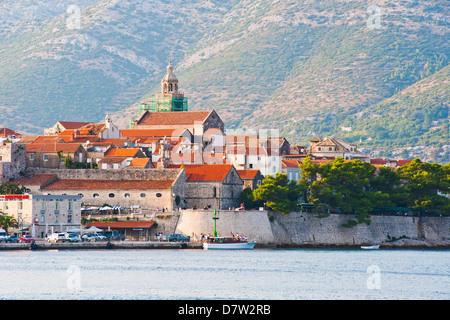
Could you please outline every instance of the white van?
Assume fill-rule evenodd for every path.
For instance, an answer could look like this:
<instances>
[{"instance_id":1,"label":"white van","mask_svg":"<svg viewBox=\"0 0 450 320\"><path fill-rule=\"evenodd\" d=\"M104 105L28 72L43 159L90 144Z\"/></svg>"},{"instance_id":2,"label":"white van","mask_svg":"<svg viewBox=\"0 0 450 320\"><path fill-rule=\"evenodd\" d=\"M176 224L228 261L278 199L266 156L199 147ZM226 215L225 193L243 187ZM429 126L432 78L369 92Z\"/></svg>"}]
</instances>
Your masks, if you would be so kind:
<instances>
[{"instance_id":1,"label":"white van","mask_svg":"<svg viewBox=\"0 0 450 320\"><path fill-rule=\"evenodd\" d=\"M7 233L4 229L0 229L0 241L7 241L5 240L9 239L9 237Z\"/></svg>"}]
</instances>

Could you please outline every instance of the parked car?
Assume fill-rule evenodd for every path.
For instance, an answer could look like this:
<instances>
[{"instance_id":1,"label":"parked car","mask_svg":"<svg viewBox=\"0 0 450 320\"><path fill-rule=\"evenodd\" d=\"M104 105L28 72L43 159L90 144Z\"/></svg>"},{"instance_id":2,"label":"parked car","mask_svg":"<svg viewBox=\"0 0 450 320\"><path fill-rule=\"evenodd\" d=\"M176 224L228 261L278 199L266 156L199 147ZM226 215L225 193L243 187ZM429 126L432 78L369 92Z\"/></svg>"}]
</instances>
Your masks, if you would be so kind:
<instances>
[{"instance_id":1,"label":"parked car","mask_svg":"<svg viewBox=\"0 0 450 320\"><path fill-rule=\"evenodd\" d=\"M7 239L5 241L9 243L17 243L19 242L19 238L17 236L13 235L9 235Z\"/></svg>"},{"instance_id":2,"label":"parked car","mask_svg":"<svg viewBox=\"0 0 450 320\"><path fill-rule=\"evenodd\" d=\"M30 243L35 241L34 237L30 235L24 235L19 238L20 242Z\"/></svg>"},{"instance_id":3,"label":"parked car","mask_svg":"<svg viewBox=\"0 0 450 320\"><path fill-rule=\"evenodd\" d=\"M88 241L92 242L97 241L105 241L107 240L105 236L100 234L84 234L82 237L82 241Z\"/></svg>"},{"instance_id":4,"label":"parked car","mask_svg":"<svg viewBox=\"0 0 450 320\"><path fill-rule=\"evenodd\" d=\"M66 240L65 233L54 233L48 236L47 237L47 241L50 242L55 242L53 243L60 242L65 242Z\"/></svg>"},{"instance_id":5,"label":"parked car","mask_svg":"<svg viewBox=\"0 0 450 320\"><path fill-rule=\"evenodd\" d=\"M179 241L188 242L190 241L190 237L182 235L183 234L174 234L170 235L166 235L165 237L165 240L171 242L177 242Z\"/></svg>"},{"instance_id":6,"label":"parked car","mask_svg":"<svg viewBox=\"0 0 450 320\"><path fill-rule=\"evenodd\" d=\"M68 242L79 242L80 240L80 238L78 234L72 233L65 233L65 240Z\"/></svg>"},{"instance_id":7,"label":"parked car","mask_svg":"<svg viewBox=\"0 0 450 320\"><path fill-rule=\"evenodd\" d=\"M119 232L117 231L105 231L101 234L104 236L108 239L111 240L125 240L125 236L123 234L119 234Z\"/></svg>"}]
</instances>

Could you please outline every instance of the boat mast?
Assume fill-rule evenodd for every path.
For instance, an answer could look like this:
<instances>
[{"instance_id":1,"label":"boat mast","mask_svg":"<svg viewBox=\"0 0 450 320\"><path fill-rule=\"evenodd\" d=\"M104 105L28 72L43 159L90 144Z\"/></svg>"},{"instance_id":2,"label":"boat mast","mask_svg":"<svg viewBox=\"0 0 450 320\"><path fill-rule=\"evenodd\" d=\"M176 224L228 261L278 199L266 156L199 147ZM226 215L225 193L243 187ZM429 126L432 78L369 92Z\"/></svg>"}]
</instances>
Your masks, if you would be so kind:
<instances>
[{"instance_id":1,"label":"boat mast","mask_svg":"<svg viewBox=\"0 0 450 320\"><path fill-rule=\"evenodd\" d=\"M216 221L220 218L218 217L217 216L217 209L214 209L214 214L213 218L214 222L214 234L213 232L214 237L217 237L218 233L217 235L216 225Z\"/></svg>"}]
</instances>

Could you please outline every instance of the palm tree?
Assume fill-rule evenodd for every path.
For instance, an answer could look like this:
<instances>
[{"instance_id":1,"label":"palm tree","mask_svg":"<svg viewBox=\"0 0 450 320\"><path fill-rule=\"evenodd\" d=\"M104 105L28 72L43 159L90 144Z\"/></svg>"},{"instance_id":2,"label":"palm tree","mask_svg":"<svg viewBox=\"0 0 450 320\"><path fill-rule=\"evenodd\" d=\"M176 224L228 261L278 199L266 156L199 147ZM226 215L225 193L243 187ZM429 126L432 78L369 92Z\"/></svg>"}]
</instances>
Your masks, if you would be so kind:
<instances>
[{"instance_id":1,"label":"palm tree","mask_svg":"<svg viewBox=\"0 0 450 320\"><path fill-rule=\"evenodd\" d=\"M18 226L18 222L14 217L10 216L8 216L2 212L0 212L0 228L1 228L7 231L9 227L13 228L17 228Z\"/></svg>"}]
</instances>

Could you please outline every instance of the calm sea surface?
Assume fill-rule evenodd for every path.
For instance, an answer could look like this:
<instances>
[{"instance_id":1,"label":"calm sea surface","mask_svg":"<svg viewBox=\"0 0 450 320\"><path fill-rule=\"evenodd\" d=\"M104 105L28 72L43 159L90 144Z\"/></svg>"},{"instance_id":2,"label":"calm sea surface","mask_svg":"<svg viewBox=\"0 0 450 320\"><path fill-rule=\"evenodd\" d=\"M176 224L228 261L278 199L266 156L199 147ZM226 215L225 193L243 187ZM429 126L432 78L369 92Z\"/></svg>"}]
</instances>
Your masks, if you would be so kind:
<instances>
[{"instance_id":1,"label":"calm sea surface","mask_svg":"<svg viewBox=\"0 0 450 320\"><path fill-rule=\"evenodd\" d=\"M450 300L450 251L418 250L368 250L258 249L247 251L161 250L152 250L80 250L40 251L0 251L0 272L1 276L0 299L159 299L255 299L259 300L304 299L413 299Z\"/></svg>"}]
</instances>

